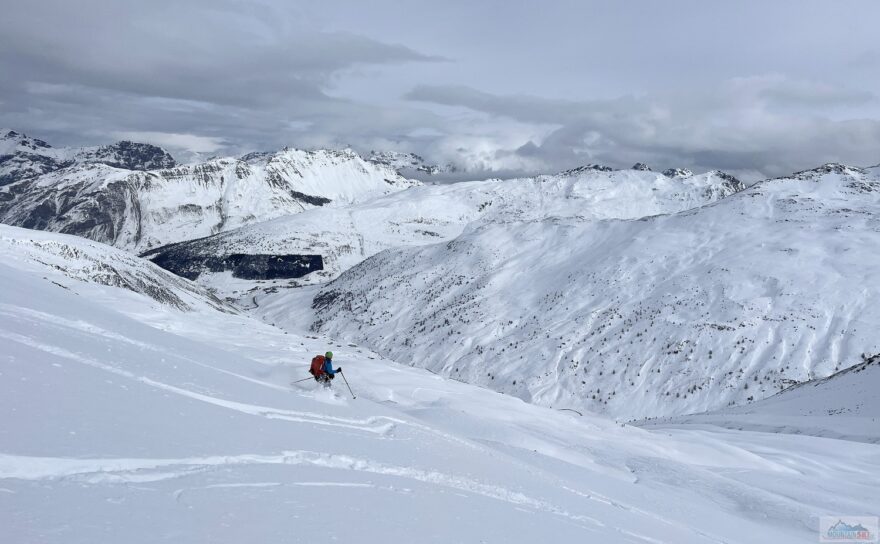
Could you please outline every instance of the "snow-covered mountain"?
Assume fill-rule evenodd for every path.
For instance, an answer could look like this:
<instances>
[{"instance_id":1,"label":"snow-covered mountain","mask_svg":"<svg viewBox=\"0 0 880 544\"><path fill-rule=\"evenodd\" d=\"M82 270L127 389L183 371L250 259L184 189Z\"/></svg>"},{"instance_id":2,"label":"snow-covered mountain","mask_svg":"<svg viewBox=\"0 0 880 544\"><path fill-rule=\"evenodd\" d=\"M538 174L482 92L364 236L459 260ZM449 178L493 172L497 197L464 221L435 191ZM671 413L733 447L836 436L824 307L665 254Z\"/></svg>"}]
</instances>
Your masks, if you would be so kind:
<instances>
[{"instance_id":1,"label":"snow-covered mountain","mask_svg":"<svg viewBox=\"0 0 880 544\"><path fill-rule=\"evenodd\" d=\"M244 225L327 205L342 205L408 188L419 184L399 175L393 168L366 161L352 151L307 151L288 149L275 153L253 153L240 158L222 158L203 163L175 167L173 159L159 148L127 142L96 148L54 150L43 142L7 131L2 160L4 182L0 190L0 222L29 228L74 234L132 251L141 251L171 243L205 236Z\"/></svg>"},{"instance_id":2,"label":"snow-covered mountain","mask_svg":"<svg viewBox=\"0 0 880 544\"><path fill-rule=\"evenodd\" d=\"M860 361L861 354L880 352L880 292L873 288L880 263L880 172L831 164L784 179L767 180L709 205L670 215L650 217L641 205L625 220L576 215L540 217L513 214L505 221L476 221L450 242L385 251L346 271L315 296L315 330L367 345L391 358L546 405L584 409L629 418L698 412L763 398L796 382L823 376Z\"/></svg>"},{"instance_id":3,"label":"snow-covered mountain","mask_svg":"<svg viewBox=\"0 0 880 544\"><path fill-rule=\"evenodd\" d=\"M68 153L62 152L53 148L47 143L41 140L32 138L8 129L0 129L0 187L24 178L31 177L59 169L73 163Z\"/></svg>"},{"instance_id":4,"label":"snow-covered mountain","mask_svg":"<svg viewBox=\"0 0 880 544\"><path fill-rule=\"evenodd\" d=\"M44 141L7 129L0 129L0 186L70 167L76 164L92 164L97 163L121 169L134 170L147 170L173 167L176 163L172 156L162 149L154 145L122 141L110 145L75 148L54 148ZM1 198L8 198L10 193L2 193Z\"/></svg>"},{"instance_id":5,"label":"snow-covered mountain","mask_svg":"<svg viewBox=\"0 0 880 544\"><path fill-rule=\"evenodd\" d=\"M321 255L324 269L307 277L301 283L324 282L383 249L437 243L459 236L469 223L500 223L572 218L583 220L641 217L684 210L715 201L744 188L743 184L727 174L714 172L675 180L654 172L629 170L614 171L592 168L585 168L558 174L519 179L482 181L420 186L344 208L323 208L248 226L202 239L157 249L146 255L172 270L192 278L212 270L217 259L236 254L294 255ZM202 279L210 286L212 279Z\"/></svg>"},{"instance_id":6,"label":"snow-covered mountain","mask_svg":"<svg viewBox=\"0 0 880 544\"><path fill-rule=\"evenodd\" d=\"M685 178L689 177L693 175L692 171L686 168L669 168L662 173L666 176L673 178Z\"/></svg>"},{"instance_id":7,"label":"snow-covered mountain","mask_svg":"<svg viewBox=\"0 0 880 544\"><path fill-rule=\"evenodd\" d=\"M124 142L96 148L61 149L8 130L2 140L3 165L16 180L0 188L0 218L30 228L70 232L132 251L143 251L163 267L249 305L271 307L272 319L309 315L315 328L368 344L384 354L545 405L561 405L635 418L704 411L763 398L793 383L829 374L879 347L864 323L874 323L873 293L855 291L876 248L877 169L859 169L834 164L761 183L748 190L735 178L718 170L699 175L677 168L658 174L642 163L618 172L597 164L533 178L427 185L405 179L394 170L423 163L420 157L377 153L368 161L351 152L282 150L177 167L162 149ZM289 297L259 280L297 278L286 285L321 284L347 271L339 280L321 289L314 301L315 313L303 311L301 293Z\"/></svg>"},{"instance_id":8,"label":"snow-covered mountain","mask_svg":"<svg viewBox=\"0 0 880 544\"><path fill-rule=\"evenodd\" d=\"M593 416L545 408L383 359L370 351L326 338L284 332L243 315L229 313L184 280L163 279L186 304L186 309L122 282L106 282L100 269L156 279L165 277L161 270L121 251L75 237L0 226L3 259L0 263L0 511L4 542L53 544L185 542L189 543L280 542L544 542L550 537L567 542L754 543L757 539L787 544L815 540L818 516L828 512L876 512L880 507L877 445L799 436L676 426L657 433ZM353 400L337 378L332 391L320 389L311 381L291 386L290 381L304 377L311 355L332 348L358 398Z\"/></svg>"},{"instance_id":9,"label":"snow-covered mountain","mask_svg":"<svg viewBox=\"0 0 880 544\"><path fill-rule=\"evenodd\" d=\"M74 161L81 163L97 163L120 169L143 171L172 168L176 165L176 161L168 152L161 148L153 145L126 141L121 141L110 145L80 148L73 156Z\"/></svg>"},{"instance_id":10,"label":"snow-covered mountain","mask_svg":"<svg viewBox=\"0 0 880 544\"><path fill-rule=\"evenodd\" d=\"M408 177L421 178L434 176L443 173L453 173L457 172L457 168L453 164L448 164L444 166L428 163L423 157L415 153L411 153L390 151L374 151L367 156L367 160L373 163L390 167L402 175Z\"/></svg>"}]
</instances>

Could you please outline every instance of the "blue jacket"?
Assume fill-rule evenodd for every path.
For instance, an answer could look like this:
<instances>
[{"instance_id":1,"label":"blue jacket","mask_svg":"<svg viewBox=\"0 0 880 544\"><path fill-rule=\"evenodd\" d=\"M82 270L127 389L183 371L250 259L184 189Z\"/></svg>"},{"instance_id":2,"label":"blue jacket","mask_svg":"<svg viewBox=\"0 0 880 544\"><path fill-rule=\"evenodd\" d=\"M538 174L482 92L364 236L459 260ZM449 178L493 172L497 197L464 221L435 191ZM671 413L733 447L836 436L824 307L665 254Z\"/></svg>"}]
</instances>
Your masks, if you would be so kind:
<instances>
[{"instance_id":1,"label":"blue jacket","mask_svg":"<svg viewBox=\"0 0 880 544\"><path fill-rule=\"evenodd\" d=\"M325 373L332 376L334 375L336 371L332 368L332 360L330 359L325 358L324 366L323 369Z\"/></svg>"}]
</instances>

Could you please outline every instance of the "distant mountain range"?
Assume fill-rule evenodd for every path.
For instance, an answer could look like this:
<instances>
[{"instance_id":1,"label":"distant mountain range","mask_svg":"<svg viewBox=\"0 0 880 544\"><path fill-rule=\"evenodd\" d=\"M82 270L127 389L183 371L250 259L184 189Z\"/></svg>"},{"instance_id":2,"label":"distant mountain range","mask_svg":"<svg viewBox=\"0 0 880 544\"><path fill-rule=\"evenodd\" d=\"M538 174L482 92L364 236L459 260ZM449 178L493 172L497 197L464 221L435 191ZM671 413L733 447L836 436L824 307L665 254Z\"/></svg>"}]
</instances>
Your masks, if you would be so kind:
<instances>
[{"instance_id":1,"label":"distant mountain range","mask_svg":"<svg viewBox=\"0 0 880 544\"><path fill-rule=\"evenodd\" d=\"M485 223L510 223L568 218L589 219L630 219L685 210L715 201L745 188L741 182L722 172L711 172L686 178L669 178L659 173L631 170L615 171L587 167L552 175L504 180L493 180L436 185L422 185L350 206L316 209L246 226L203 238L150 250L146 256L187 277L196 277L203 272L216 271L215 260L236 254L322 255L324 269L304 280L310 283L327 281L372 255L389 248L434 244L456 238L470 225Z\"/></svg>"},{"instance_id":2,"label":"distant mountain range","mask_svg":"<svg viewBox=\"0 0 880 544\"><path fill-rule=\"evenodd\" d=\"M123 141L104 146L56 148L46 142L10 129L0 129L0 223L78 235L140 253L167 244L195 239L322 206L339 207L421 184L416 179L458 172L454 165L437 166L414 153L374 151L364 158L351 150L306 150L286 149L276 152L251 153L238 157L215 157L195 163L180 164L165 150L154 145ZM608 166L590 165L565 171L556 176L567 178L594 171L613 171ZM669 169L663 176L686 179L694 175L687 169ZM727 174L713 172L734 185L740 182ZM650 168L640 163L633 169L650 172Z\"/></svg>"},{"instance_id":3,"label":"distant mountain range","mask_svg":"<svg viewBox=\"0 0 880 544\"><path fill-rule=\"evenodd\" d=\"M288 149L273 153L254 153L239 157L220 158L197 164L178 165L166 151L152 145L127 142L92 148L53 148L48 143L6 129L0 136L0 222L28 228L74 234L136 252L171 243L205 236L244 225L327 205L338 206L397 191L420 184L400 175L393 167L366 160L351 150L334 151L328 150L307 151Z\"/></svg>"}]
</instances>

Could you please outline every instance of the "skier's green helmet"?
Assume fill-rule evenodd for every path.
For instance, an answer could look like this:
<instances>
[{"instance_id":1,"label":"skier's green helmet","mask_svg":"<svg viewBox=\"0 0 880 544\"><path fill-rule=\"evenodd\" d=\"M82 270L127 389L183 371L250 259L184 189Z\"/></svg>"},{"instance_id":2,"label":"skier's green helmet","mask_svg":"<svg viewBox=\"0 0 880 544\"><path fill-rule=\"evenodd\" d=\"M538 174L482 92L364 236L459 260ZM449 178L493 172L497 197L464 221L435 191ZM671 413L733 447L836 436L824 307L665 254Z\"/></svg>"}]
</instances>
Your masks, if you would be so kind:
<instances>
[{"instance_id":1,"label":"skier's green helmet","mask_svg":"<svg viewBox=\"0 0 880 544\"><path fill-rule=\"evenodd\" d=\"M325 353L325 357L328 359L332 359L333 358L333 354L332 351L328 351Z\"/></svg>"}]
</instances>

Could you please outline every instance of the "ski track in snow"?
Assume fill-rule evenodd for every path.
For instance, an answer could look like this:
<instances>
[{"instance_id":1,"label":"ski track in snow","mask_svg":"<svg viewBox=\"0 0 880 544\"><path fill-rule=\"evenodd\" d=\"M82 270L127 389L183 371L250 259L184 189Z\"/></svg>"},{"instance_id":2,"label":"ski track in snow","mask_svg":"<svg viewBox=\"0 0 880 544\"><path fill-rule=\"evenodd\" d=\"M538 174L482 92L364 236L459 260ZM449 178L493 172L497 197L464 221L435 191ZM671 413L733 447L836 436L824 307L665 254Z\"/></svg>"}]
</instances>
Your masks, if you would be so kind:
<instances>
[{"instance_id":1,"label":"ski track in snow","mask_svg":"<svg viewBox=\"0 0 880 544\"><path fill-rule=\"evenodd\" d=\"M258 465L304 465L320 468L344 470L410 479L478 495L562 517L586 527L610 528L600 520L581 514L577 514L546 501L504 487L441 472L387 464L350 456L303 450L293 450L274 455L246 454L241 455L197 457L177 459L79 459L23 456L0 454L0 479L15 479L36 481L72 479L79 482L95 485L110 483L140 483L187 476L193 473L219 467ZM371 484L330 482L295 482L287 485L353 487L375 487ZM274 482L256 482L252 483L210 485L206 488L235 487L275 487L283 484ZM625 535L647 542L663 542L650 537L620 528L612 528ZM172 493L176 501L183 493L190 488L181 488Z\"/></svg>"},{"instance_id":2,"label":"ski track in snow","mask_svg":"<svg viewBox=\"0 0 880 544\"><path fill-rule=\"evenodd\" d=\"M224 374L259 385L281 391L288 392L289 388L280 385L246 376L207 364L157 346L136 340L81 320L71 320L58 316L19 306L14 306L6 304L0 304L0 314L21 319L20 313L61 327L74 329L131 345L141 349L165 355L217 372Z\"/></svg>"},{"instance_id":3,"label":"ski track in snow","mask_svg":"<svg viewBox=\"0 0 880 544\"><path fill-rule=\"evenodd\" d=\"M170 459L69 459L0 454L0 479L41 480L73 480L91 485L147 483L184 477L226 466L265 465L304 465L401 477L471 493L562 517L585 527L609 527L596 518L572 512L546 501L507 488L441 472L380 463L368 459L295 449L278 455L251 454ZM0 330L0 338L15 342L192 399L255 416L369 432L387 438L396 423L403 423L477 449L489 450L472 442L417 423L378 416L359 420L272 408L219 399L153 380L53 346L48 346L28 337ZM662 542L656 539L620 528L611 528L621 534L645 542ZM218 484L206 487L269 487L267 483ZM300 483L304 486L346 486L337 482L321 483ZM630 509L636 514L663 519L658 516ZM85 330L97 334L100 328L89 325ZM175 500L179 500L186 488L175 491ZM665 522L680 529L678 524ZM621 505L609 502L615 508Z\"/></svg>"},{"instance_id":4,"label":"ski track in snow","mask_svg":"<svg viewBox=\"0 0 880 544\"><path fill-rule=\"evenodd\" d=\"M269 419L278 419L292 422L350 429L371 433L385 439L394 439L393 432L396 425L405 425L412 428L473 449L486 451L485 447L441 430L420 423L387 416L373 416L363 419L344 418L313 413L268 407L221 399L164 383L111 366L63 349L46 345L32 338L6 331L0 331L0 337L49 353L118 375L150 386L217 406ZM267 383L188 359L182 358L199 366L263 385ZM97 327L90 327L94 330L101 330ZM61 318L55 322L63 322ZM267 384L279 388L275 384ZM280 388L287 392L288 388Z\"/></svg>"},{"instance_id":5,"label":"ski track in snow","mask_svg":"<svg viewBox=\"0 0 880 544\"><path fill-rule=\"evenodd\" d=\"M373 432L391 439L394 425L404 425L458 444L477 450L486 451L484 447L471 441L420 423L387 416L378 416L362 420L353 420L318 414L266 407L224 400L198 393L160 382L56 348L52 348L33 339L0 330L0 335L14 335L19 341L33 348L45 351L168 391L222 407L253 415L303 423L311 423L364 430L366 425L374 425ZM81 320L73 320L27 308L0 303L0 315L16 316L15 311L65 328L69 328L123 342L147 350L173 357L178 360L187 362L206 369L280 391L289 392L289 388L216 367L147 343L141 342ZM385 425L379 425L379 421L384 421Z\"/></svg>"},{"instance_id":6,"label":"ski track in snow","mask_svg":"<svg viewBox=\"0 0 880 544\"><path fill-rule=\"evenodd\" d=\"M344 428L371 433L385 437L390 435L396 423L404 423L382 416L375 416L360 420L261 406L220 399L167 384L120 369L63 349L43 344L29 337L0 330L0 338L15 342L99 369L163 390L221 407L251 415L294 422Z\"/></svg>"}]
</instances>

